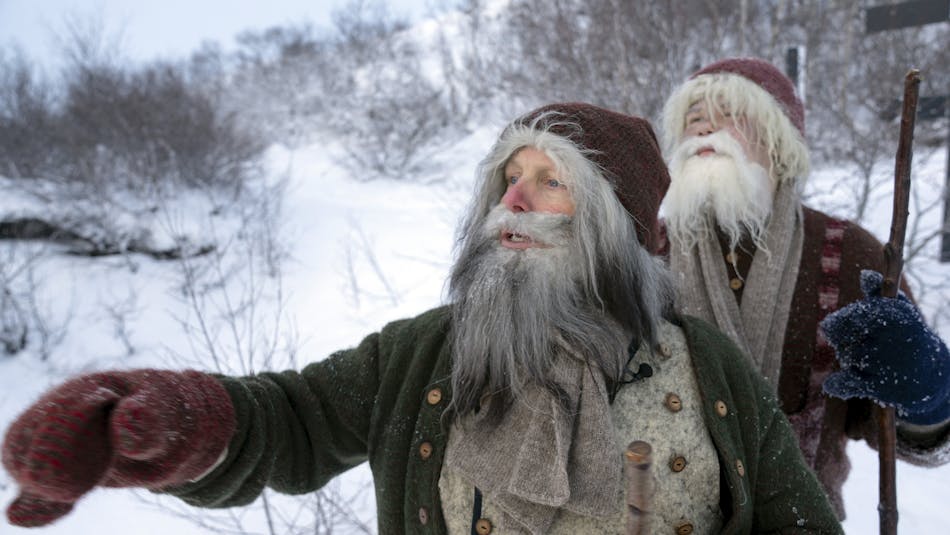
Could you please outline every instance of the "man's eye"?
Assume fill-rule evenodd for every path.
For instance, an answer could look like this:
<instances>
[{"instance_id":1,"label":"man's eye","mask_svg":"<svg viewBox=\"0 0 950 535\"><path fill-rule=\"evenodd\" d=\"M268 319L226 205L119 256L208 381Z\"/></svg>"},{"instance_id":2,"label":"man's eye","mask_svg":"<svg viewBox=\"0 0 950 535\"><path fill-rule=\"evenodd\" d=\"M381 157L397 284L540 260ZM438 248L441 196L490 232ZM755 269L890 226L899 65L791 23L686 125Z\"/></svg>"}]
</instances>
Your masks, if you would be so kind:
<instances>
[{"instance_id":1,"label":"man's eye","mask_svg":"<svg viewBox=\"0 0 950 535\"><path fill-rule=\"evenodd\" d=\"M518 178L517 176L509 176L507 179L507 183L510 185L514 185L517 182Z\"/></svg>"},{"instance_id":2,"label":"man's eye","mask_svg":"<svg viewBox=\"0 0 950 535\"><path fill-rule=\"evenodd\" d=\"M566 186L556 179L547 179L545 183L547 186L553 189L561 188L562 187L566 187Z\"/></svg>"}]
</instances>

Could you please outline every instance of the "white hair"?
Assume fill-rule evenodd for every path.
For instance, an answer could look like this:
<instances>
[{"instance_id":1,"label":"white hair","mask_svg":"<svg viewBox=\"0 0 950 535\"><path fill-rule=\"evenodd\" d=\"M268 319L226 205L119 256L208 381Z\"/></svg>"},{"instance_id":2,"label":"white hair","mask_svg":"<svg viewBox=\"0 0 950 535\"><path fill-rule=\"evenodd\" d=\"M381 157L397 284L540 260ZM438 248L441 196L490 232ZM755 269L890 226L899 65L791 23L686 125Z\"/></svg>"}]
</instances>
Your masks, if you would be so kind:
<instances>
[{"instance_id":1,"label":"white hair","mask_svg":"<svg viewBox=\"0 0 950 535\"><path fill-rule=\"evenodd\" d=\"M728 111L735 117L744 117L755 126L758 139L767 149L771 165L770 173L778 184L790 180L797 180L796 189L801 193L810 168L808 150L802 135L784 112L782 106L772 95L755 83L740 75L729 73L712 73L699 75L681 85L667 100L662 111L661 119L664 154L671 155L676 147L682 140L687 110L696 102L704 101L710 113Z\"/></svg>"}]
</instances>

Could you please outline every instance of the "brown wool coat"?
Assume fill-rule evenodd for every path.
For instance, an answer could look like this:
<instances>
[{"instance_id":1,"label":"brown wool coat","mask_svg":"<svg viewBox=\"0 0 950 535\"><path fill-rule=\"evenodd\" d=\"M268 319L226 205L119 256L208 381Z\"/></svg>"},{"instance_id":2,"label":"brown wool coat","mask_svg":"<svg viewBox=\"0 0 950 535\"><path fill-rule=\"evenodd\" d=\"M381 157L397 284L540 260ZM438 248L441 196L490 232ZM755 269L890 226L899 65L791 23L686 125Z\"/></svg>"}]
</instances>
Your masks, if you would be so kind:
<instances>
[{"instance_id":1,"label":"brown wool coat","mask_svg":"<svg viewBox=\"0 0 950 535\"><path fill-rule=\"evenodd\" d=\"M297 494L315 491L341 472L368 460L374 476L379 534L446 534L438 487L448 432L440 418L450 398L450 312L445 306L412 319L393 322L355 348L335 354L298 372L268 373L242 378L220 378L233 398L239 425L223 463L201 481L166 491L198 506L221 507L248 504L267 486L279 492ZM723 489L720 503L726 519L722 533L841 533L841 528L813 473L807 469L787 422L768 386L753 372L734 345L714 328L699 320L684 318L683 327L692 356L704 406L703 418L721 460ZM733 408L726 417L717 415L715 399Z\"/></svg>"},{"instance_id":2,"label":"brown wool coat","mask_svg":"<svg viewBox=\"0 0 950 535\"><path fill-rule=\"evenodd\" d=\"M867 231L855 223L836 220L821 212L804 207L804 240L799 272L786 332L778 389L779 401L794 427L807 462L816 472L840 518L845 518L841 490L851 468L845 451L848 438L865 440L874 448L877 443L877 432L870 401L857 399L846 401L824 395L821 389L822 382L837 366L832 348L817 343L820 317L819 288L822 284L822 261L826 229L830 222L844 223L844 234L841 242L839 274L836 278L839 291L836 309L863 298L859 283L860 272L864 269L883 270L884 264L882 244ZM946 462L946 455L940 454L950 448L950 432L927 445L913 443L898 433L898 457L906 461L921 465L937 465ZM746 250L739 250L737 262L739 274L747 275L754 251L746 245ZM737 273L727 261L727 271L731 277ZM910 289L902 282L902 290L910 297ZM734 292L741 299L742 288ZM728 251L723 243L724 256Z\"/></svg>"}]
</instances>

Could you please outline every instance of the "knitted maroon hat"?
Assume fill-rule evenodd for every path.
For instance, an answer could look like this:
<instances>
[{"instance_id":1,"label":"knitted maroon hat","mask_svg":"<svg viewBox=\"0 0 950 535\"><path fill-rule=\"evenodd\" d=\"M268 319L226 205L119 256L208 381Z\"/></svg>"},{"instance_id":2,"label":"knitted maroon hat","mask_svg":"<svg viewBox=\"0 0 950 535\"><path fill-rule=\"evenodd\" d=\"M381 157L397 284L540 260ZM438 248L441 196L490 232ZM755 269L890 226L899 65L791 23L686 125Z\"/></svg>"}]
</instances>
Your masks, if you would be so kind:
<instances>
[{"instance_id":1,"label":"knitted maroon hat","mask_svg":"<svg viewBox=\"0 0 950 535\"><path fill-rule=\"evenodd\" d=\"M706 74L729 73L741 76L756 84L770 94L782 107L785 114L802 135L805 136L804 119L804 108L802 102L795 93L794 85L790 79L770 63L758 58L729 58L711 64L695 72L690 79Z\"/></svg>"},{"instance_id":2,"label":"knitted maroon hat","mask_svg":"<svg viewBox=\"0 0 950 535\"><path fill-rule=\"evenodd\" d=\"M670 183L669 175L652 128L645 119L618 113L584 103L558 103L544 106L528 113L514 122L527 125L540 117L538 126L558 135L568 138L582 148L593 151L586 156L603 170L621 204L636 222L639 242L650 252L656 252L659 241L658 209Z\"/></svg>"}]
</instances>

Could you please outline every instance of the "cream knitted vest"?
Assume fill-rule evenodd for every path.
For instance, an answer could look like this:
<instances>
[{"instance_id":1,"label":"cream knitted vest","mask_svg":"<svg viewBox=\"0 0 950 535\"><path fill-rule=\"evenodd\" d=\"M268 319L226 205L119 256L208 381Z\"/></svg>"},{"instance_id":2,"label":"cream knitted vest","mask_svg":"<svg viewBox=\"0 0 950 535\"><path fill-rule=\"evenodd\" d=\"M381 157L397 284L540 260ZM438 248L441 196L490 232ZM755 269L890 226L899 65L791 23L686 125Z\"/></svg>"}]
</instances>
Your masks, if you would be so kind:
<instances>
[{"instance_id":1,"label":"cream knitted vest","mask_svg":"<svg viewBox=\"0 0 950 535\"><path fill-rule=\"evenodd\" d=\"M660 327L661 352L657 355L649 355L641 349L634 362L648 362L654 370L653 376L623 387L619 392L611 408L617 454L617 470L622 471L623 453L630 442L637 440L648 442L653 448L653 464L649 472L656 488L644 533L675 533L677 528L689 524L695 534L716 533L721 527L719 468L717 454L704 424L702 403L684 335L678 327L664 321ZM474 490L473 485L444 467L439 484L443 512L450 535L469 535L471 531ZM548 534L623 534L625 530L625 496L604 496L615 504L616 515L603 518L584 517L562 509ZM526 533L517 526L504 526L498 508L484 499L481 517L491 522L493 535Z\"/></svg>"}]
</instances>

